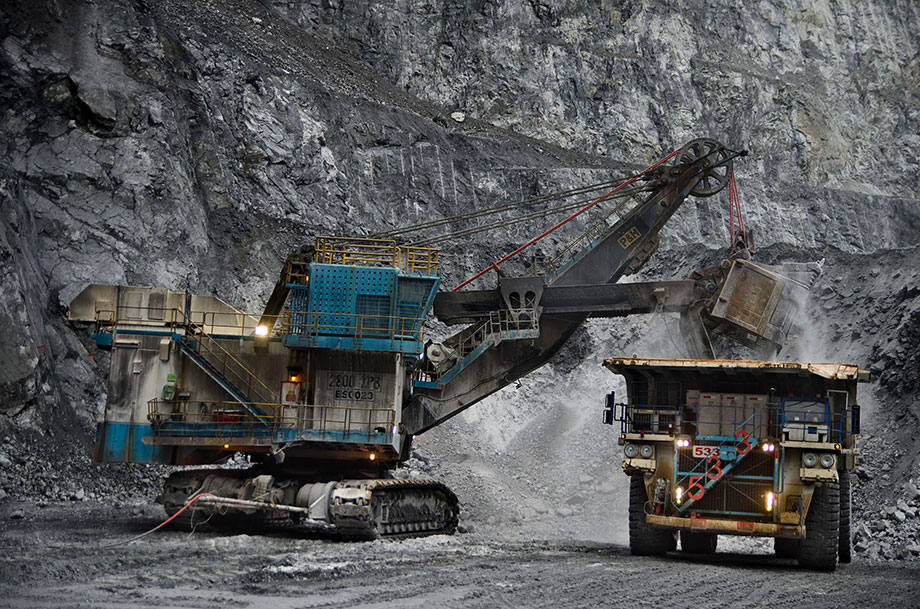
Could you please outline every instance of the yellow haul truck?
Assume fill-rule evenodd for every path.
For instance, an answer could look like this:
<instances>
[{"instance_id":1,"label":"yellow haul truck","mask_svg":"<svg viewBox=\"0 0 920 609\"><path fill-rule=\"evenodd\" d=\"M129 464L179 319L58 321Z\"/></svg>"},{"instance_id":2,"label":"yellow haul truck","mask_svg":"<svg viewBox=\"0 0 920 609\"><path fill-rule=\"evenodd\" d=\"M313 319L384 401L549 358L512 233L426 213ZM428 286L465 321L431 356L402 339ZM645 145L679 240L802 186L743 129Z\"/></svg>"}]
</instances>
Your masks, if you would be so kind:
<instances>
[{"instance_id":1,"label":"yellow haul truck","mask_svg":"<svg viewBox=\"0 0 920 609\"><path fill-rule=\"evenodd\" d=\"M857 383L869 381L869 373L853 365L754 361L616 358L605 360L604 366L626 379L627 401L617 402L614 392L607 395L604 422L619 422L624 472L630 476L629 533L631 553L638 555L659 555L677 549L678 533L682 551L693 553L714 553L718 535L772 536L777 556L798 559L800 566L822 570L834 570L837 563L851 561L851 501L850 472L856 464L860 409L857 400Z\"/></svg>"}]
</instances>

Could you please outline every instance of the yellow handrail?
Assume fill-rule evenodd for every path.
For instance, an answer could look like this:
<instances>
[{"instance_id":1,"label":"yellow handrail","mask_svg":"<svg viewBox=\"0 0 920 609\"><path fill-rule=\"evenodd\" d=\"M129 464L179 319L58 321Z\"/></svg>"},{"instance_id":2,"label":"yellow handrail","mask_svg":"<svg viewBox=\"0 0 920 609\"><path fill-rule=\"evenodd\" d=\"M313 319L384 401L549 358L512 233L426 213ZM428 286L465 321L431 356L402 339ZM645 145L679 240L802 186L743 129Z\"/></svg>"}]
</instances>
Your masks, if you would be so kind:
<instances>
[{"instance_id":1,"label":"yellow handrail","mask_svg":"<svg viewBox=\"0 0 920 609\"><path fill-rule=\"evenodd\" d=\"M317 238L316 245L315 258L318 262L326 264L366 264L398 267L400 260L398 248L395 241L388 240L357 238L346 238L322 236Z\"/></svg>"},{"instance_id":2,"label":"yellow handrail","mask_svg":"<svg viewBox=\"0 0 920 609\"><path fill-rule=\"evenodd\" d=\"M439 268L439 253L438 249L413 246L398 246L395 241L365 238L346 238L322 236L317 238L314 257L317 262L327 264L385 266L402 269L406 272L430 275L437 275ZM289 279L294 276L292 270L288 270Z\"/></svg>"},{"instance_id":3,"label":"yellow handrail","mask_svg":"<svg viewBox=\"0 0 920 609\"><path fill-rule=\"evenodd\" d=\"M200 354L202 348L206 349L214 358L218 360L223 369L219 369L216 362L205 356L206 360L222 374L232 373L238 379L246 383L246 397L250 397L250 393L254 390L259 397L263 399L275 397L275 393L256 375L215 339L205 333L203 329L199 329L199 333L191 337L197 340L197 350ZM193 323L190 329L194 329L195 325ZM253 381L258 384L253 386ZM233 365L228 365L229 361Z\"/></svg>"}]
</instances>

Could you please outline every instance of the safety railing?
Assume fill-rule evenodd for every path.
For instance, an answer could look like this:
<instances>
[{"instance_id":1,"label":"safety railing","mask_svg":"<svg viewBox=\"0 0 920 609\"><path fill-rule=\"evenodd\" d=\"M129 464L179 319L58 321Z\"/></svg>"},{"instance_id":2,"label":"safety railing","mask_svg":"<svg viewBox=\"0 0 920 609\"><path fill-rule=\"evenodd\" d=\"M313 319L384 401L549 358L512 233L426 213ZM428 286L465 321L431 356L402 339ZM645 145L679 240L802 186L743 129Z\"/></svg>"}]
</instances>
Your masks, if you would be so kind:
<instances>
[{"instance_id":1,"label":"safety railing","mask_svg":"<svg viewBox=\"0 0 920 609\"><path fill-rule=\"evenodd\" d=\"M858 433L859 427L859 407L850 407L841 412L829 413L820 417L789 410L782 410L780 423L783 441L792 441L846 443L851 436Z\"/></svg>"},{"instance_id":2,"label":"safety railing","mask_svg":"<svg viewBox=\"0 0 920 609\"><path fill-rule=\"evenodd\" d=\"M539 319L535 310L502 310L489 312L489 317L469 327L458 335L457 341L446 346L454 352L449 361L437 368L427 361L415 371L413 380L425 382L438 382L449 374L455 374L470 362L464 363L464 359L474 353L479 346L490 340L495 344L504 340L523 338L536 338L539 334Z\"/></svg>"},{"instance_id":3,"label":"safety railing","mask_svg":"<svg viewBox=\"0 0 920 609\"><path fill-rule=\"evenodd\" d=\"M460 358L466 357L491 336L503 338L510 338L514 332L539 330L538 318L535 311L519 312L504 309L490 312L488 318L473 327L471 332L462 338L460 343L453 347Z\"/></svg>"},{"instance_id":4,"label":"safety railing","mask_svg":"<svg viewBox=\"0 0 920 609\"><path fill-rule=\"evenodd\" d=\"M400 262L399 249L395 241L375 239L345 238L322 236L317 238L316 243L315 261L325 264L362 265L398 267Z\"/></svg>"},{"instance_id":5,"label":"safety railing","mask_svg":"<svg viewBox=\"0 0 920 609\"><path fill-rule=\"evenodd\" d=\"M174 330L185 329L195 337L201 337L207 348L208 353L222 359L222 365L232 366L233 356L216 343L214 336L239 336L244 337L261 336L257 330L260 322L265 323L267 332L284 335L290 334L313 336L339 336L357 338L385 338L398 340L421 341L424 318L413 317L317 312L295 312L263 319L252 314L205 311L193 312L188 323L182 312L177 309L163 309L163 320L157 320L156 325ZM114 310L101 310L97 312L96 332L111 332L120 325L146 325L135 321L119 319Z\"/></svg>"},{"instance_id":6,"label":"safety railing","mask_svg":"<svg viewBox=\"0 0 920 609\"><path fill-rule=\"evenodd\" d=\"M650 433L686 435L716 439L723 438L733 438L738 429L743 429L752 437L777 437L779 432L778 417L775 404L768 404L764 407L756 408L744 404L730 405L711 405L690 404L678 406L670 405L641 405L620 403L615 405L614 419L621 423L621 433Z\"/></svg>"},{"instance_id":7,"label":"safety railing","mask_svg":"<svg viewBox=\"0 0 920 609\"><path fill-rule=\"evenodd\" d=\"M246 397L256 402L272 402L277 395L263 381L229 351L222 346L218 340L212 337L195 324L191 324L189 328L191 335L182 336L183 343L203 358L221 376L228 381L236 388L244 393Z\"/></svg>"},{"instance_id":8,"label":"safety railing","mask_svg":"<svg viewBox=\"0 0 920 609\"><path fill-rule=\"evenodd\" d=\"M258 336L257 328L260 324L265 325L267 333L274 330L283 334L286 330L288 322L288 315L264 316L258 316L254 314L243 314L232 316L219 312L206 312L201 315L194 315L190 326L197 331L203 331L210 335L250 337L254 335Z\"/></svg>"},{"instance_id":9,"label":"safety railing","mask_svg":"<svg viewBox=\"0 0 920 609\"><path fill-rule=\"evenodd\" d=\"M285 332L293 335L320 336L337 336L361 339L374 338L389 338L399 340L421 341L422 337L422 325L425 319L419 318L337 313L309 312L298 313L291 313L290 319L285 328Z\"/></svg>"},{"instance_id":10,"label":"safety railing","mask_svg":"<svg viewBox=\"0 0 920 609\"><path fill-rule=\"evenodd\" d=\"M418 247L414 246L400 247L402 255L403 263L402 267L406 272L427 275L437 275L439 271L439 250L431 248Z\"/></svg>"},{"instance_id":11,"label":"safety railing","mask_svg":"<svg viewBox=\"0 0 920 609\"><path fill-rule=\"evenodd\" d=\"M614 407L614 420L621 422L621 433L677 434L689 433L689 428L683 425L681 408L667 405L640 405L617 403Z\"/></svg>"},{"instance_id":12,"label":"safety railing","mask_svg":"<svg viewBox=\"0 0 920 609\"><path fill-rule=\"evenodd\" d=\"M210 335L231 336L251 336L256 333L257 326L265 320L259 315L237 311L191 311L188 317L178 308L160 308L119 306L118 309L100 309L96 311L95 332L112 332L116 327L143 326L156 326L176 330L192 326L197 331L202 331ZM276 327L284 334L288 316L271 316L268 320L269 328ZM142 311L146 313L156 311L147 319L143 319L137 314Z\"/></svg>"},{"instance_id":13,"label":"safety railing","mask_svg":"<svg viewBox=\"0 0 920 609\"><path fill-rule=\"evenodd\" d=\"M335 264L365 266L382 266L398 268L410 273L429 275L437 275L439 268L439 253L438 249L413 246L398 246L395 241L378 239L325 237L317 237L314 258L316 262L324 264ZM295 279L306 274L302 269L290 276Z\"/></svg>"},{"instance_id":14,"label":"safety railing","mask_svg":"<svg viewBox=\"0 0 920 609\"><path fill-rule=\"evenodd\" d=\"M295 284L306 285L309 280L309 262L299 261L290 261L286 269L286 284Z\"/></svg>"},{"instance_id":15,"label":"safety railing","mask_svg":"<svg viewBox=\"0 0 920 609\"><path fill-rule=\"evenodd\" d=\"M266 403L252 404L264 412L267 426L246 410L241 402L225 402L151 399L148 403L148 419L152 424L155 435L162 437L248 437L269 436L278 430L309 430L319 433L331 432L393 435L396 411L388 408L352 407L343 406Z\"/></svg>"},{"instance_id":16,"label":"safety railing","mask_svg":"<svg viewBox=\"0 0 920 609\"><path fill-rule=\"evenodd\" d=\"M243 313L229 314L225 312L205 311L207 312L191 312L189 323L197 329L211 335L240 336L250 336L254 334L256 328L262 320L258 315ZM269 326L274 325L275 320L284 320L283 316L272 316L268 322Z\"/></svg>"},{"instance_id":17,"label":"safety railing","mask_svg":"<svg viewBox=\"0 0 920 609\"><path fill-rule=\"evenodd\" d=\"M187 318L183 311L175 307L166 308L120 305L116 307L96 310L95 332L111 332L118 326L155 326L173 329L181 328L187 325L194 325L210 334L243 336L252 334L259 321L259 316L236 310L226 311L191 310Z\"/></svg>"},{"instance_id":18,"label":"safety railing","mask_svg":"<svg viewBox=\"0 0 920 609\"><path fill-rule=\"evenodd\" d=\"M670 405L659 405L615 404L614 420L621 422L621 433L645 433L694 436L716 440L723 438L733 438L738 430L743 430L752 438L773 438L787 441L844 442L859 429L859 407L851 407L836 413L814 412L781 408L781 403L769 402L754 408L749 404L722 405L688 404L678 406Z\"/></svg>"},{"instance_id":19,"label":"safety railing","mask_svg":"<svg viewBox=\"0 0 920 609\"><path fill-rule=\"evenodd\" d=\"M112 308L96 309L95 314L95 332L113 332L118 325L145 326L163 326L171 328L179 327L184 323L185 317L181 310L174 308L120 305Z\"/></svg>"}]
</instances>

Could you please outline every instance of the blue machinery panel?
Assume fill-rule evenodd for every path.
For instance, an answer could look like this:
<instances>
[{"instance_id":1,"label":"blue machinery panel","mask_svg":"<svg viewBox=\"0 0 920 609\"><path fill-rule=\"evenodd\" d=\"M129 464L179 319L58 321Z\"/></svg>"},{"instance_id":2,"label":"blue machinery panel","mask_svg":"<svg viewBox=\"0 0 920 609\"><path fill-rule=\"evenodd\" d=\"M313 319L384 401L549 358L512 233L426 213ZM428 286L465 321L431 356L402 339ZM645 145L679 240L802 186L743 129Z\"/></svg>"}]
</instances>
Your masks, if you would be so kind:
<instances>
[{"instance_id":1,"label":"blue machinery panel","mask_svg":"<svg viewBox=\"0 0 920 609\"><path fill-rule=\"evenodd\" d=\"M96 462L113 463L130 463L169 464L173 463L173 446L156 446L143 443L143 437L153 437L153 430L151 424L141 424L126 422L101 422L97 425L95 447L95 458Z\"/></svg>"},{"instance_id":2,"label":"blue machinery panel","mask_svg":"<svg viewBox=\"0 0 920 609\"><path fill-rule=\"evenodd\" d=\"M432 261L430 251L418 264L412 251L407 251L403 267L399 267L400 257L375 259L373 252L356 265L312 262L308 274L299 276L305 283L289 283L288 317L281 324L281 344L293 349L312 348L393 352L414 356L423 350L422 327L440 283L435 256ZM107 421L97 426L95 457L96 461L176 464L197 459L194 453L202 448L221 448L225 445L252 446L305 442L358 446L399 453L400 439L393 429L339 430L299 428L266 424L258 412L249 409L246 397L203 356L197 353L196 342L200 338L178 331L175 323L128 325L120 327L114 320L111 325L95 332L93 337L99 347L112 348L116 343L116 334L169 337L178 344L182 353L204 370L263 425L240 426L221 422L205 423L170 421L152 425L147 422ZM210 339L256 340L242 325L243 334L234 331L227 335L209 334ZM204 337L203 328L195 328Z\"/></svg>"},{"instance_id":3,"label":"blue machinery panel","mask_svg":"<svg viewBox=\"0 0 920 609\"><path fill-rule=\"evenodd\" d=\"M169 445L158 445L151 442L155 436L152 425L127 422L102 422L97 425L94 457L96 462L115 463L175 464L183 462L182 455L203 446L219 446L226 443L269 446L274 443L304 441L386 447L399 451L399 437L386 432L367 432L351 430L328 430L285 428L266 428L262 430L245 429L231 425L220 425L170 424L169 437L181 437L195 438L195 446Z\"/></svg>"},{"instance_id":4,"label":"blue machinery panel","mask_svg":"<svg viewBox=\"0 0 920 609\"><path fill-rule=\"evenodd\" d=\"M390 351L413 355L421 352L423 345L421 333L423 320L432 305L440 280L439 276L404 272L394 267L372 267L314 263L310 264L309 284L288 284L291 291L290 305L291 319L288 331L282 338L283 345L293 348L321 348Z\"/></svg>"}]
</instances>

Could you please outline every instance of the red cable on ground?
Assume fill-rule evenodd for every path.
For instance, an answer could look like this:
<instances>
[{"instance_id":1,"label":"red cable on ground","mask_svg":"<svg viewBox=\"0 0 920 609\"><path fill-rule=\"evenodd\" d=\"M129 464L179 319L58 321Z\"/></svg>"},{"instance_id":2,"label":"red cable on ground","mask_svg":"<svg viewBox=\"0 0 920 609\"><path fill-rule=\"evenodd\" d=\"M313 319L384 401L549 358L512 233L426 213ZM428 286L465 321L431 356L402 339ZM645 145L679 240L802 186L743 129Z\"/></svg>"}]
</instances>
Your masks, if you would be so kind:
<instances>
[{"instance_id":1,"label":"red cable on ground","mask_svg":"<svg viewBox=\"0 0 920 609\"><path fill-rule=\"evenodd\" d=\"M505 262L527 248L605 200L649 171L655 168L668 160L678 153L681 149L680 148L673 151L669 154L619 185L615 188L596 199L586 206L523 245L504 257L488 266L449 291L453 292L465 286L486 273L493 268L498 270L498 265Z\"/></svg>"},{"instance_id":2,"label":"red cable on ground","mask_svg":"<svg viewBox=\"0 0 920 609\"><path fill-rule=\"evenodd\" d=\"M158 530L166 525L178 516L193 504L194 502L203 497L217 497L214 495L209 493L201 492L189 499L181 509L164 521L155 527L141 534L129 539L102 546L99 548L105 548L125 544L132 542Z\"/></svg>"}]
</instances>

